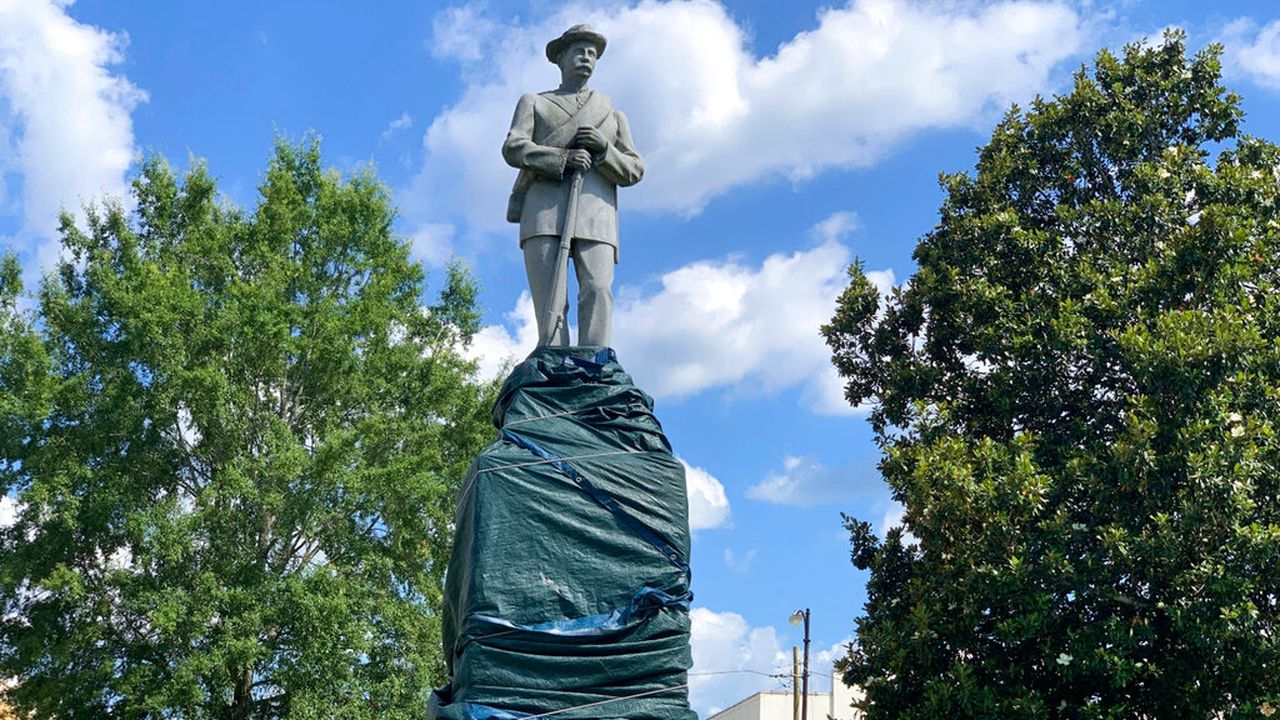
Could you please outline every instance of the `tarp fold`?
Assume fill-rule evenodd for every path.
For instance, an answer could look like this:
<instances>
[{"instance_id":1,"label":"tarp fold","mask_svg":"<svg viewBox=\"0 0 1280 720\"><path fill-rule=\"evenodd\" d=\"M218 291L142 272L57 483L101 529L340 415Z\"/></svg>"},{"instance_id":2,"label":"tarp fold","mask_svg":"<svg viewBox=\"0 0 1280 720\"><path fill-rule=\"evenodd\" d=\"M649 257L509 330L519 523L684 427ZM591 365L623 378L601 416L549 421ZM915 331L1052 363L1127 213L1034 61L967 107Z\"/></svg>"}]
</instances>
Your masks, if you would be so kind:
<instances>
[{"instance_id":1,"label":"tarp fold","mask_svg":"<svg viewBox=\"0 0 1280 720\"><path fill-rule=\"evenodd\" d=\"M688 514L684 472L653 412L653 399L636 387L609 348L547 347L536 349L506 380L492 414L500 436L474 460L460 492L455 520L455 541L447 578L443 639L451 683L434 694L431 716L445 720L504 720L542 716L569 719L694 720L687 698L690 587Z\"/></svg>"}]
</instances>

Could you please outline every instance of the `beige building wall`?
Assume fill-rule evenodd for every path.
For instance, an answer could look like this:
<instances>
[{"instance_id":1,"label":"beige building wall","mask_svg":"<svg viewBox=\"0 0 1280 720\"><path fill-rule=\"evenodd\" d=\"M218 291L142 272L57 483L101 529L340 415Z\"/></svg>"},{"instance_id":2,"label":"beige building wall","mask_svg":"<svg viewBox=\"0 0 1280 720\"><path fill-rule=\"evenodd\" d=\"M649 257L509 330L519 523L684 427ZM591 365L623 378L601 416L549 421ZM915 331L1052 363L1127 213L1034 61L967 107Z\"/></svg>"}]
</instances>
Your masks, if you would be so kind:
<instances>
[{"instance_id":1,"label":"beige building wall","mask_svg":"<svg viewBox=\"0 0 1280 720\"><path fill-rule=\"evenodd\" d=\"M861 720L865 715L851 707L852 703L863 698L865 694L861 688L849 686L840 681L837 673L833 683L833 691L830 702L830 716L836 720Z\"/></svg>"},{"instance_id":2,"label":"beige building wall","mask_svg":"<svg viewBox=\"0 0 1280 720\"><path fill-rule=\"evenodd\" d=\"M793 692L780 690L756 693L712 716L707 720L794 720ZM855 699L862 696L862 689L845 686L838 678L833 681L835 693L810 693L808 699L808 711L805 720L826 720L830 717L835 720L861 720L864 716L850 706Z\"/></svg>"},{"instance_id":3,"label":"beige building wall","mask_svg":"<svg viewBox=\"0 0 1280 720\"><path fill-rule=\"evenodd\" d=\"M773 693L758 693L747 697L734 705L712 716L716 720L758 720L764 716L762 708L763 702L762 698Z\"/></svg>"}]
</instances>

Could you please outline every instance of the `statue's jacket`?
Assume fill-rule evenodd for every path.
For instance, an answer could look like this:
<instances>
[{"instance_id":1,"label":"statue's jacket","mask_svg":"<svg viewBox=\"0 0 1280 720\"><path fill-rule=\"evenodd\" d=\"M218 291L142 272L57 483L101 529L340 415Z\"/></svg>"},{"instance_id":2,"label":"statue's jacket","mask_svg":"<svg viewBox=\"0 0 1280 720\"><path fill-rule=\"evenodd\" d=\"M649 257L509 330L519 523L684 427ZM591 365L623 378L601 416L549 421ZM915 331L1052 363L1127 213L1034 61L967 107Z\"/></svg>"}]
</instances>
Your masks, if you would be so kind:
<instances>
[{"instance_id":1,"label":"statue's jacket","mask_svg":"<svg viewBox=\"0 0 1280 720\"><path fill-rule=\"evenodd\" d=\"M558 236L562 233L568 193L567 150L580 126L596 126L607 142L606 150L593 156L593 167L584 175L573 238L607 243L613 247L617 260L618 242L616 199L618 186L631 186L643 177L643 160L634 145L627 119L602 92L588 91L575 95L549 91L522 96L517 105L510 130L503 146L503 156L507 163L521 170L513 189L507 220L520 223L520 244L531 237L546 235Z\"/></svg>"}]
</instances>

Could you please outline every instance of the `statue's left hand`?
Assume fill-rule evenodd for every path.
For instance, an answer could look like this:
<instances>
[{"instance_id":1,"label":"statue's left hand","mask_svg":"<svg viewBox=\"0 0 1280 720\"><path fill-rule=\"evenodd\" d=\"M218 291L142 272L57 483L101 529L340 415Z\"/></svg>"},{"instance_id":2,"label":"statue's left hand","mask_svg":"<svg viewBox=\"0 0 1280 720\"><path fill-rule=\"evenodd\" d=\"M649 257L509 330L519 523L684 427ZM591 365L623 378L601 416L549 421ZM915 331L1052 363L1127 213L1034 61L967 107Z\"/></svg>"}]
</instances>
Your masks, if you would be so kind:
<instances>
[{"instance_id":1,"label":"statue's left hand","mask_svg":"<svg viewBox=\"0 0 1280 720\"><path fill-rule=\"evenodd\" d=\"M589 151L593 153L598 153L602 152L606 149L607 143L602 133L594 127L584 125L579 127L575 135L574 142L575 146Z\"/></svg>"}]
</instances>

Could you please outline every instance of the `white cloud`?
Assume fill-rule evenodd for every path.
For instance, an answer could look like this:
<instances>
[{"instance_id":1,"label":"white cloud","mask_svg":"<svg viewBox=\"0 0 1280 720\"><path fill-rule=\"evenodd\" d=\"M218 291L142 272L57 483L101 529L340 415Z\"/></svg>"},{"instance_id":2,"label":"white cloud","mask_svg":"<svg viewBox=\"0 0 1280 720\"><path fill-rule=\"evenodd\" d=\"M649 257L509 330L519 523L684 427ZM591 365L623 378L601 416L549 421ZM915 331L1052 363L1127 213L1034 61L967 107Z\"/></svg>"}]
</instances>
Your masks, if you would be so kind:
<instances>
[{"instance_id":1,"label":"white cloud","mask_svg":"<svg viewBox=\"0 0 1280 720\"><path fill-rule=\"evenodd\" d=\"M811 654L811 670L817 670L824 673L834 673L833 665L838 660L848 656L848 647L853 641L852 635L847 637L825 649L819 649Z\"/></svg>"},{"instance_id":2,"label":"white cloud","mask_svg":"<svg viewBox=\"0 0 1280 720\"><path fill-rule=\"evenodd\" d=\"M784 458L782 472L771 472L760 482L748 488L746 493L749 498L777 504L796 506L809 506L848 500L864 492L874 484L869 481L876 478L874 467L864 463L853 463L837 468L828 468L812 456L800 457L788 456Z\"/></svg>"},{"instance_id":3,"label":"white cloud","mask_svg":"<svg viewBox=\"0 0 1280 720\"><path fill-rule=\"evenodd\" d=\"M433 20L433 36L426 44L427 48L435 58L450 58L466 62L477 62L484 58L484 41L502 28L484 15L485 6L483 2L449 8L438 13Z\"/></svg>"},{"instance_id":4,"label":"white cloud","mask_svg":"<svg viewBox=\"0 0 1280 720\"><path fill-rule=\"evenodd\" d=\"M853 255L840 239L856 225L852 213L835 213L810 230L819 244L811 249L768 256L757 267L733 258L698 261L662 275L654 288L622 287L615 292L614 345L624 366L645 390L660 398L681 398L717 388L769 393L792 387L802 387L802 403L817 414L852 414L866 408L850 408L843 396L843 383L830 362L830 353L818 331L831 318L837 297L846 285L846 269ZM481 358L482 367L496 372L502 358L522 357L536 346L537 334L531 299L525 292L503 326L487 326L473 344L472 357ZM886 294L896 281L891 269L867 272L867 276Z\"/></svg>"},{"instance_id":5,"label":"white cloud","mask_svg":"<svg viewBox=\"0 0 1280 720\"><path fill-rule=\"evenodd\" d=\"M1229 69L1243 73L1257 84L1272 89L1280 89L1280 20L1274 20L1259 29L1256 22L1248 18L1242 18L1225 25L1220 38L1225 47L1225 60Z\"/></svg>"},{"instance_id":6,"label":"white cloud","mask_svg":"<svg viewBox=\"0 0 1280 720\"><path fill-rule=\"evenodd\" d=\"M837 211L818 223L811 229L811 233L816 237L824 241L838 241L860 228L860 221L855 213L848 211Z\"/></svg>"},{"instance_id":7,"label":"white cloud","mask_svg":"<svg viewBox=\"0 0 1280 720\"><path fill-rule=\"evenodd\" d=\"M485 325L473 338L469 346L462 351L465 358L479 362L479 376L486 379L497 378L529 354L536 346L538 338L532 299L528 291L523 291L518 299L514 309L505 315L506 325Z\"/></svg>"},{"instance_id":8,"label":"white cloud","mask_svg":"<svg viewBox=\"0 0 1280 720\"><path fill-rule=\"evenodd\" d=\"M0 496L0 529L11 527L17 522L17 517L22 512L23 505L8 495Z\"/></svg>"},{"instance_id":9,"label":"white cloud","mask_svg":"<svg viewBox=\"0 0 1280 720\"><path fill-rule=\"evenodd\" d=\"M905 509L898 501L890 500L887 505L883 505L884 510L883 515L876 532L883 541L891 529L895 527L904 527L903 542L909 544L918 543L918 539L905 526Z\"/></svg>"},{"instance_id":10,"label":"white cloud","mask_svg":"<svg viewBox=\"0 0 1280 720\"><path fill-rule=\"evenodd\" d=\"M683 397L716 388L736 388L767 393L798 386L803 388L803 404L820 414L847 414L855 412L843 399L843 384L830 362L830 352L818 332L834 313L836 298L846 285L846 269L853 256L847 246L832 238L810 249L768 256L759 266L749 266L735 258L696 262L662 275L657 290L647 295L635 288L620 288L614 318L615 346L628 369L649 392L662 397ZM893 284L892 270L873 273L871 279L886 290Z\"/></svg>"},{"instance_id":11,"label":"white cloud","mask_svg":"<svg viewBox=\"0 0 1280 720\"><path fill-rule=\"evenodd\" d=\"M752 548L740 556L730 548L726 547L723 552L725 565L735 572L742 574L747 573L753 560L757 553L756 549Z\"/></svg>"},{"instance_id":12,"label":"white cloud","mask_svg":"<svg viewBox=\"0 0 1280 720\"><path fill-rule=\"evenodd\" d=\"M202 434L189 408L184 401L179 401L177 407L175 432L171 435L176 442L181 443L184 453L198 445L202 438Z\"/></svg>"},{"instance_id":13,"label":"white cloud","mask_svg":"<svg viewBox=\"0 0 1280 720\"><path fill-rule=\"evenodd\" d=\"M705 469L691 465L683 459L679 459L685 469L689 511L690 530L712 529L726 525L730 517L730 505L722 483Z\"/></svg>"},{"instance_id":14,"label":"white cloud","mask_svg":"<svg viewBox=\"0 0 1280 720\"><path fill-rule=\"evenodd\" d=\"M990 117L994 110L1048 88L1051 72L1080 49L1087 34L1082 18L1066 2L1015 0L986 5L971 2L858 0L819 12L816 26L785 41L771 56L756 56L749 32L736 22L723 5L712 0L644 0L635 4L569 5L538 23L518 27L488 18L481 3L468 4L437 15L431 48L436 57L457 60L467 86L460 99L433 119L424 136L425 161L408 201L427 221L464 216L472 228L501 229L506 195L515 174L497 153L519 94L555 87L559 76L543 55L543 45L573 22L591 22L610 39L593 85L608 93L630 118L639 148L646 158L646 180L624 194L627 207L691 213L732 187L772 177L802 180L830 168L874 164L910 136L931 129L974 125Z\"/></svg>"},{"instance_id":15,"label":"white cloud","mask_svg":"<svg viewBox=\"0 0 1280 720\"><path fill-rule=\"evenodd\" d=\"M905 517L905 509L901 504L896 501L892 501L884 513L877 531L882 538L886 536L889 530L894 527L902 525Z\"/></svg>"},{"instance_id":16,"label":"white cloud","mask_svg":"<svg viewBox=\"0 0 1280 720\"><path fill-rule=\"evenodd\" d=\"M399 117L389 123L379 136L381 142L387 141L391 136L400 131L412 127L413 120L410 114L405 110Z\"/></svg>"},{"instance_id":17,"label":"white cloud","mask_svg":"<svg viewBox=\"0 0 1280 720\"><path fill-rule=\"evenodd\" d=\"M57 256L57 245L50 242L57 228L57 216L62 207L78 213L82 203L106 194L123 198L126 189L125 174L133 159L134 142L130 112L147 95L110 68L122 62L127 36L74 21L67 13L68 1L37 1L0 3L0 104L8 105L9 116L0 118L0 138L10 141L0 145L0 172L20 179L23 227L19 237L24 244L44 242L35 247L38 268L48 270Z\"/></svg>"},{"instance_id":18,"label":"white cloud","mask_svg":"<svg viewBox=\"0 0 1280 720\"><path fill-rule=\"evenodd\" d=\"M782 651L777 633L773 627L751 627L741 615L733 612L717 612L704 608L696 607L691 610L693 667L690 673L690 703L704 718L714 708L727 707L753 693L781 687L781 678L772 676L789 676L791 659Z\"/></svg>"},{"instance_id":19,"label":"white cloud","mask_svg":"<svg viewBox=\"0 0 1280 720\"><path fill-rule=\"evenodd\" d=\"M739 614L732 612L717 612L706 608L696 607L691 610L693 667L690 673L690 701L694 710L704 717L719 709L728 707L754 693L790 687L792 667L790 648L782 646L784 641L773 626L753 627ZM845 639L827 648L813 647L810 658L810 692L830 692L833 661L847 654L846 646L850 638Z\"/></svg>"},{"instance_id":20,"label":"white cloud","mask_svg":"<svg viewBox=\"0 0 1280 720\"><path fill-rule=\"evenodd\" d=\"M133 558L130 546L122 546L117 548L108 556L104 556L100 549L96 550L96 556L98 565L107 571L124 570L132 569L133 565Z\"/></svg>"},{"instance_id":21,"label":"white cloud","mask_svg":"<svg viewBox=\"0 0 1280 720\"><path fill-rule=\"evenodd\" d=\"M427 223L418 227L410 236L410 254L412 259L419 261L429 266L442 266L454 255L452 240L456 229L452 224L444 223Z\"/></svg>"}]
</instances>

